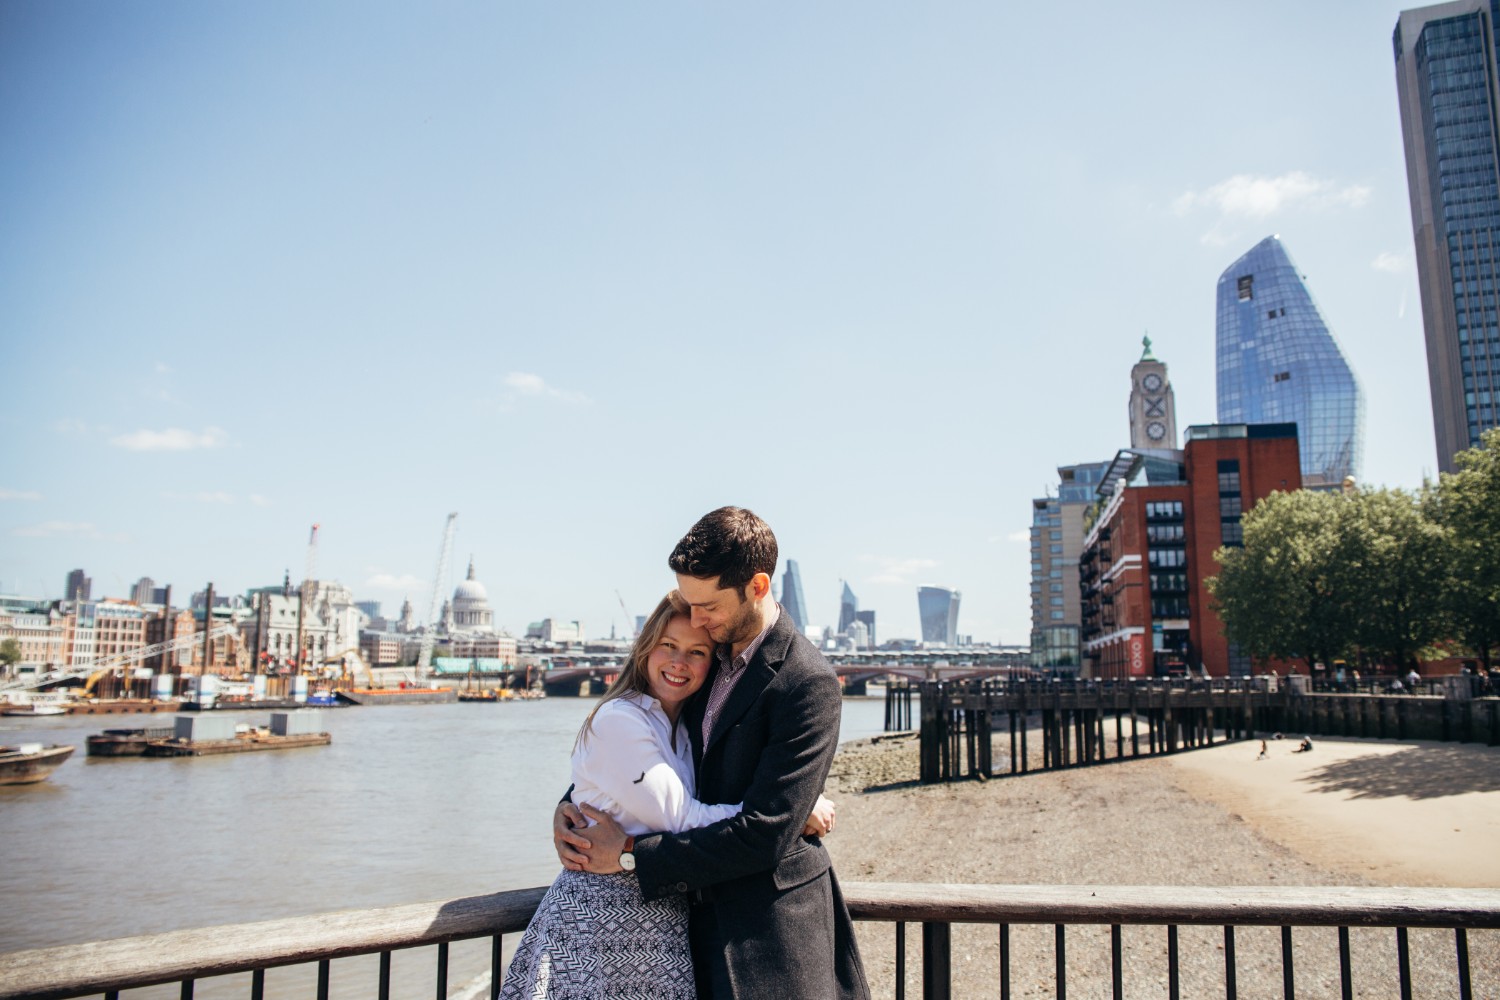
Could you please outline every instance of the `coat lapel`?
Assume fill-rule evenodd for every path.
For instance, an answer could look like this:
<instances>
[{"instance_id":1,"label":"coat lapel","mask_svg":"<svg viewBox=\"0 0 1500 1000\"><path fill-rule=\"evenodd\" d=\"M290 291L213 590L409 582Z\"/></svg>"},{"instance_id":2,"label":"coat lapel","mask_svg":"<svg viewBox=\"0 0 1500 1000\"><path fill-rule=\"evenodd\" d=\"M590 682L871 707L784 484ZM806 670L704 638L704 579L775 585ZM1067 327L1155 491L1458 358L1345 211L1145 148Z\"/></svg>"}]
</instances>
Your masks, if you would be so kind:
<instances>
[{"instance_id":1,"label":"coat lapel","mask_svg":"<svg viewBox=\"0 0 1500 1000\"><path fill-rule=\"evenodd\" d=\"M707 745L703 750L704 758L723 737L754 703L775 676L786 656L795 632L789 616L783 609L756 654L746 666L744 675L738 682L715 720ZM703 712L700 708L698 715L700 731Z\"/></svg>"}]
</instances>

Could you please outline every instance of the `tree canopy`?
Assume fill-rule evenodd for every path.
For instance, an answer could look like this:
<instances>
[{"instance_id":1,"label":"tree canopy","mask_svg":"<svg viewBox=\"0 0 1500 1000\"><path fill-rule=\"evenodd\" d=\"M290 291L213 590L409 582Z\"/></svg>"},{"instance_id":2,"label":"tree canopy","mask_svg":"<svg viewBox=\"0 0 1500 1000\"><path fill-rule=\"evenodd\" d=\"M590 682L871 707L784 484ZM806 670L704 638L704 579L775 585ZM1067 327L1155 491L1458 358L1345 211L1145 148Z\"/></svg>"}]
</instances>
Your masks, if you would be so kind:
<instances>
[{"instance_id":1,"label":"tree canopy","mask_svg":"<svg viewBox=\"0 0 1500 1000\"><path fill-rule=\"evenodd\" d=\"M1229 639L1254 658L1305 659L1308 664L1360 657L1403 668L1421 650L1445 638L1459 641L1488 668L1500 636L1500 430L1488 431L1479 447L1458 456L1460 470L1415 494L1397 489L1373 489L1344 494L1300 491L1272 494L1247 511L1243 520L1243 547L1223 547L1215 554L1222 570L1207 582Z\"/></svg>"}]
</instances>

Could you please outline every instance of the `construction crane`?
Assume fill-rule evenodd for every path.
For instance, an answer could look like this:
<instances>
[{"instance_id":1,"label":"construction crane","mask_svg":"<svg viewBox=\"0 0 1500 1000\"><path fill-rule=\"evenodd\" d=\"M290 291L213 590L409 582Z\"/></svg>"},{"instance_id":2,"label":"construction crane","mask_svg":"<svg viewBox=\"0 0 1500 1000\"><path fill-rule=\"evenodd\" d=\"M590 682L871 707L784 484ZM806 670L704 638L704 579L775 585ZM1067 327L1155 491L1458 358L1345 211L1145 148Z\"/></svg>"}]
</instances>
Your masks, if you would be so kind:
<instances>
[{"instance_id":1,"label":"construction crane","mask_svg":"<svg viewBox=\"0 0 1500 1000\"><path fill-rule=\"evenodd\" d=\"M447 517L427 618L427 627L421 638L417 670L417 678L419 682L424 679L429 669L441 610L441 601L447 579L457 512L451 512Z\"/></svg>"},{"instance_id":2,"label":"construction crane","mask_svg":"<svg viewBox=\"0 0 1500 1000\"><path fill-rule=\"evenodd\" d=\"M618 589L616 589L616 596L625 618L626 634L625 638L629 639L633 639L635 634L635 621L628 610Z\"/></svg>"},{"instance_id":3,"label":"construction crane","mask_svg":"<svg viewBox=\"0 0 1500 1000\"><path fill-rule=\"evenodd\" d=\"M307 550L303 581L298 593L295 647L296 665L298 673L302 672L303 662L306 657L303 647L304 635L304 623L307 611L307 602L312 596L311 591L316 578L317 560L317 537L320 525L315 522L311 528Z\"/></svg>"},{"instance_id":4,"label":"construction crane","mask_svg":"<svg viewBox=\"0 0 1500 1000\"><path fill-rule=\"evenodd\" d=\"M0 690L11 690L57 684L67 680L87 678L85 690L89 691L104 676L113 671L161 654L172 653L203 641L203 633L195 632L174 639L141 648L106 659L90 665L74 668L65 672L50 674L43 678L10 681L0 686ZM230 635L238 637L238 627L232 623L224 623L214 628L207 637L210 641Z\"/></svg>"},{"instance_id":5,"label":"construction crane","mask_svg":"<svg viewBox=\"0 0 1500 1000\"><path fill-rule=\"evenodd\" d=\"M315 522L311 527L307 550L306 559L304 581L310 582L317 580L317 555L318 533L321 525Z\"/></svg>"}]
</instances>

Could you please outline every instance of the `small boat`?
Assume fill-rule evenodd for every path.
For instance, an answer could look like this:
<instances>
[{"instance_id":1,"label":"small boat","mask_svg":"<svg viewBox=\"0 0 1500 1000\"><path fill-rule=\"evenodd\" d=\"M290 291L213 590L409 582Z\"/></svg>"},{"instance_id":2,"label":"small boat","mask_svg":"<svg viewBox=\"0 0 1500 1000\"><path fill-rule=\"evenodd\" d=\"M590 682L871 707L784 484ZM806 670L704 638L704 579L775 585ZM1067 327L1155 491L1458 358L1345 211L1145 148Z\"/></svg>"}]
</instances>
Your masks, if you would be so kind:
<instances>
[{"instance_id":1,"label":"small boat","mask_svg":"<svg viewBox=\"0 0 1500 1000\"><path fill-rule=\"evenodd\" d=\"M55 745L44 745L39 743L0 746L0 785L35 783L46 779L71 756L75 749L73 746Z\"/></svg>"},{"instance_id":2,"label":"small boat","mask_svg":"<svg viewBox=\"0 0 1500 1000\"><path fill-rule=\"evenodd\" d=\"M67 709L61 705L46 703L33 702L24 704L13 704L0 711L0 715L15 717L48 716L54 716L67 714Z\"/></svg>"}]
</instances>

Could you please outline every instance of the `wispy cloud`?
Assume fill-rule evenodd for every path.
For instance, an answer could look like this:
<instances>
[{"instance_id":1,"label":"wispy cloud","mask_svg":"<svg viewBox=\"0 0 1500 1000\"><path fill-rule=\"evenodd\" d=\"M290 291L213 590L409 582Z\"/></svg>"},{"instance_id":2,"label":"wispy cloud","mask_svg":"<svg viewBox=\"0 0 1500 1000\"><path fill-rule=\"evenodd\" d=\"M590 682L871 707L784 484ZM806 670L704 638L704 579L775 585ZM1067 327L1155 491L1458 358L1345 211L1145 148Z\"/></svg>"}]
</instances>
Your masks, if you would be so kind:
<instances>
[{"instance_id":1,"label":"wispy cloud","mask_svg":"<svg viewBox=\"0 0 1500 1000\"><path fill-rule=\"evenodd\" d=\"M272 505L272 501L268 498L260 494L252 493L248 495L247 500L251 505L261 507L267 507Z\"/></svg>"},{"instance_id":2,"label":"wispy cloud","mask_svg":"<svg viewBox=\"0 0 1500 1000\"><path fill-rule=\"evenodd\" d=\"M861 556L863 562L874 564L875 570L874 575L867 577L867 582L878 584L902 584L913 583L916 574L936 567L940 564L935 560L923 558L895 558L870 555Z\"/></svg>"},{"instance_id":3,"label":"wispy cloud","mask_svg":"<svg viewBox=\"0 0 1500 1000\"><path fill-rule=\"evenodd\" d=\"M222 491L179 492L175 491L165 491L161 493L161 497L168 500L220 504L232 504L236 501L232 494Z\"/></svg>"},{"instance_id":4,"label":"wispy cloud","mask_svg":"<svg viewBox=\"0 0 1500 1000\"><path fill-rule=\"evenodd\" d=\"M365 587L372 590L399 592L405 594L430 590L432 581L424 581L411 574L395 574L375 569L364 582Z\"/></svg>"},{"instance_id":5,"label":"wispy cloud","mask_svg":"<svg viewBox=\"0 0 1500 1000\"><path fill-rule=\"evenodd\" d=\"M1394 273L1404 271L1406 267L1406 259L1401 255L1388 252L1381 252L1371 263L1371 267L1377 270Z\"/></svg>"},{"instance_id":6,"label":"wispy cloud","mask_svg":"<svg viewBox=\"0 0 1500 1000\"><path fill-rule=\"evenodd\" d=\"M0 488L0 501L10 501L14 500L23 501L39 501L43 499L42 495L35 491Z\"/></svg>"},{"instance_id":7,"label":"wispy cloud","mask_svg":"<svg viewBox=\"0 0 1500 1000\"><path fill-rule=\"evenodd\" d=\"M583 393L559 388L551 385L539 375L522 372L511 372L504 376L502 383L514 396L534 397L555 399L560 401L578 403L588 402L588 397Z\"/></svg>"},{"instance_id":8,"label":"wispy cloud","mask_svg":"<svg viewBox=\"0 0 1500 1000\"><path fill-rule=\"evenodd\" d=\"M52 520L13 529L13 534L20 537L33 537L37 538L67 536L95 540L126 541L129 537L123 534L101 532L96 525L90 522L72 522Z\"/></svg>"},{"instance_id":9,"label":"wispy cloud","mask_svg":"<svg viewBox=\"0 0 1500 1000\"><path fill-rule=\"evenodd\" d=\"M1024 528L1013 532L1004 536L1006 541L1017 543L1027 543L1030 539L1030 530Z\"/></svg>"},{"instance_id":10,"label":"wispy cloud","mask_svg":"<svg viewBox=\"0 0 1500 1000\"><path fill-rule=\"evenodd\" d=\"M1302 171L1292 171L1275 177L1244 174L1235 175L1204 190L1185 192L1173 201L1173 211L1180 216L1199 208L1215 210L1225 216L1252 219L1263 219L1292 208L1363 207L1372 195L1371 187L1316 178Z\"/></svg>"},{"instance_id":11,"label":"wispy cloud","mask_svg":"<svg viewBox=\"0 0 1500 1000\"><path fill-rule=\"evenodd\" d=\"M209 427L200 432L176 428L170 428L159 431L143 429L111 438L111 443L119 447L137 451L182 451L222 447L229 440L226 432L216 427Z\"/></svg>"}]
</instances>

